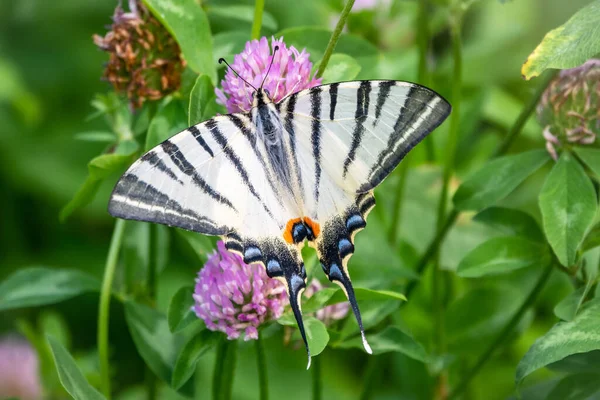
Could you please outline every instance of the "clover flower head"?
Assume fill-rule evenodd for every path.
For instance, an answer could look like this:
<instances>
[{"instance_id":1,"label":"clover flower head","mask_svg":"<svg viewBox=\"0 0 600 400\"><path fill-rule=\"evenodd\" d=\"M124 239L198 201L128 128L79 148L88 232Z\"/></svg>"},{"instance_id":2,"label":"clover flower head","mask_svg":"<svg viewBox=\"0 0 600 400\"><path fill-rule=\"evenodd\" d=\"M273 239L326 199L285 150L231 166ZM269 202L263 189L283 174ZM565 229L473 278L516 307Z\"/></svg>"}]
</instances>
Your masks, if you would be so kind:
<instances>
[{"instance_id":1,"label":"clover flower head","mask_svg":"<svg viewBox=\"0 0 600 400\"><path fill-rule=\"evenodd\" d=\"M553 80L543 94L537 109L538 120L544 126L543 135L546 141L546 148L555 160L559 157L555 148L574 145L590 145L596 142L596 138L600 131L600 59L591 59L579 67L561 71L557 77Z\"/></svg>"},{"instance_id":2,"label":"clover flower head","mask_svg":"<svg viewBox=\"0 0 600 400\"><path fill-rule=\"evenodd\" d=\"M108 33L103 37L99 35L93 35L94 42L100 49L109 53L110 57L104 72L103 78L110 82L117 92L124 92L128 97L133 108L139 108L147 100L159 100L180 87L181 81L181 74L185 66L185 61L182 57L179 46L173 37L166 29L149 11L140 0L128 0L129 11L125 13L119 1L113 16L113 22Z\"/></svg>"},{"instance_id":3,"label":"clover flower head","mask_svg":"<svg viewBox=\"0 0 600 400\"><path fill-rule=\"evenodd\" d=\"M272 279L267 276L265 268L261 265L244 263L241 257L227 250L223 242L219 241L217 245L217 251L211 255L204 267L199 272L196 281L194 297L195 304L192 308L196 315L204 321L209 330L225 332L229 340L238 339L243 331L245 340L258 339L258 327L267 321L276 319L280 317L288 300L284 285L276 279Z\"/></svg>"},{"instance_id":4,"label":"clover flower head","mask_svg":"<svg viewBox=\"0 0 600 400\"><path fill-rule=\"evenodd\" d=\"M345 318L349 311L350 307L349 301L339 303L327 306L319 310L315 313L315 317L320 320L326 325L328 326L338 320ZM311 297L317 292L324 288L322 284L316 279L313 279L307 287L304 293L307 298Z\"/></svg>"},{"instance_id":5,"label":"clover flower head","mask_svg":"<svg viewBox=\"0 0 600 400\"><path fill-rule=\"evenodd\" d=\"M0 339L0 399L16 397L22 400L36 400L42 398L42 388L38 372L39 363L37 355L33 348L25 340L11 336Z\"/></svg>"},{"instance_id":6,"label":"clover flower head","mask_svg":"<svg viewBox=\"0 0 600 400\"><path fill-rule=\"evenodd\" d=\"M248 112L251 108L253 99L252 95L253 89L246 84L245 80L258 89L264 79L263 88L267 90L274 102L278 102L287 96L301 90L316 86L321 83L321 79L311 78L312 63L310 62L309 55L304 49L300 52L293 46L287 47L282 38L278 39L272 38L270 47L266 36L260 39L247 42L245 48L241 53L234 56L234 61L231 65L232 69L228 69L221 83L222 89L215 88L218 103L226 106L229 113L240 112ZM273 63L267 76L267 72L272 59ZM232 70L236 71L244 80L240 79ZM273 56L273 51L277 45L278 49Z\"/></svg>"}]
</instances>

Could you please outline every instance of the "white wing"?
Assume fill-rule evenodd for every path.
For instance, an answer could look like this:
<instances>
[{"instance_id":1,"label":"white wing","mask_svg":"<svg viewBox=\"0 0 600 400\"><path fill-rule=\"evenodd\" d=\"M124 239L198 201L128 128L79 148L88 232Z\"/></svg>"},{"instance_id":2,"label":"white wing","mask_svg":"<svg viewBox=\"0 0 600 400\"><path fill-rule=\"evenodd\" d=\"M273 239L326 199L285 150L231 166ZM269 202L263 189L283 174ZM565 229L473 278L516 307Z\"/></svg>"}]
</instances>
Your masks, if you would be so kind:
<instances>
[{"instance_id":1,"label":"white wing","mask_svg":"<svg viewBox=\"0 0 600 400\"><path fill-rule=\"evenodd\" d=\"M144 155L132 165L118 182L112 194L109 205L109 212L115 217L161 223L211 235L225 235L235 232L245 237L267 237L280 234L286 223L292 217L276 194L269 178L268 170L264 168L264 147L261 141L257 141L254 126L246 114L233 114L217 117L191 127L167 140Z\"/></svg>"},{"instance_id":2,"label":"white wing","mask_svg":"<svg viewBox=\"0 0 600 400\"><path fill-rule=\"evenodd\" d=\"M446 119L451 109L447 101L430 89L412 83L393 81L355 81L319 86L295 94L282 101L278 106L283 119L290 121L286 124L289 134L295 138L296 152L302 175L303 192L308 196L304 200L307 215L320 221L324 221L345 209L361 193L369 192L384 180L410 150Z\"/></svg>"}]
</instances>

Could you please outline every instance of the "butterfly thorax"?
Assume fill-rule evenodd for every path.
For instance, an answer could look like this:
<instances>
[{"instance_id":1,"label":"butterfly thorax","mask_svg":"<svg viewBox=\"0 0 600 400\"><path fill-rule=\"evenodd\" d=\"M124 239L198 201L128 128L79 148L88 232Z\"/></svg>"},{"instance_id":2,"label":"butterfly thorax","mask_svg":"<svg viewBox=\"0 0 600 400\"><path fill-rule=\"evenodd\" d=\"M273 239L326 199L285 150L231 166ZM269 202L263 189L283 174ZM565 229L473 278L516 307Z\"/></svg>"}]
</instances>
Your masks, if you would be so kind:
<instances>
[{"instance_id":1,"label":"butterfly thorax","mask_svg":"<svg viewBox=\"0 0 600 400\"><path fill-rule=\"evenodd\" d=\"M251 111L251 118L256 128L258 140L263 143L268 167L272 173L272 187L279 192L280 199L299 211L303 208L301 202L299 193L300 189L298 180L293 173L293 167L291 163L290 150L288 144L285 139L285 130L279 113L274 102L270 99L269 94L266 90L260 89L254 94L253 107Z\"/></svg>"}]
</instances>

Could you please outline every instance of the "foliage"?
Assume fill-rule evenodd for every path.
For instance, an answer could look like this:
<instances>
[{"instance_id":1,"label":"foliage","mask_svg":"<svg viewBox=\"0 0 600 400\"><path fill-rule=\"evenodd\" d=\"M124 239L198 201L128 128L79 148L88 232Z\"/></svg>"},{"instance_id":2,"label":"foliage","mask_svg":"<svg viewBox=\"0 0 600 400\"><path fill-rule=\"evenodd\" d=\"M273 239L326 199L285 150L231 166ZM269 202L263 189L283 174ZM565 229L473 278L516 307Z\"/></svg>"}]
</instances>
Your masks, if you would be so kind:
<instances>
[{"instance_id":1,"label":"foliage","mask_svg":"<svg viewBox=\"0 0 600 400\"><path fill-rule=\"evenodd\" d=\"M438 1L355 2L337 41L330 38L346 2L311 0L292 5L281 0L263 2L139 0L176 40L186 61L179 90L157 101L147 101L136 111L99 78L107 55L95 49L91 34L103 32L117 2L60 2L4 2L0 9L0 106L0 179L2 215L0 226L0 333L24 335L38 354L41 379L48 398L102 399L263 398L318 398L503 399L518 395L530 399L596 398L600 392L600 318L598 186L600 179L600 152L597 145L573 142L561 147L556 162L544 148L543 128L530 118L554 70L575 67L600 52L600 4L598 0ZM114 222L106 212L108 197L118 176L145 151L192 124L225 112L214 93L225 73L217 58L232 60L257 28L263 36L284 37L285 44L309 51L314 71L323 70L323 83L356 79L396 79L419 82L448 98L454 107L453 117L412 152L376 191L377 203L365 230L356 237L356 255L348 262L373 355L365 355L358 327L351 315L327 324L316 317L319 310L346 301L343 290L330 286L301 301L313 361L312 372L304 372L305 356L291 310L259 330L260 341L227 341L224 334L208 330L192 311L194 277L215 248L215 239L177 229L136 222L121 222L110 236ZM308 278L323 278L312 249L305 250ZM103 335L109 339L106 348L95 341Z\"/></svg>"}]
</instances>

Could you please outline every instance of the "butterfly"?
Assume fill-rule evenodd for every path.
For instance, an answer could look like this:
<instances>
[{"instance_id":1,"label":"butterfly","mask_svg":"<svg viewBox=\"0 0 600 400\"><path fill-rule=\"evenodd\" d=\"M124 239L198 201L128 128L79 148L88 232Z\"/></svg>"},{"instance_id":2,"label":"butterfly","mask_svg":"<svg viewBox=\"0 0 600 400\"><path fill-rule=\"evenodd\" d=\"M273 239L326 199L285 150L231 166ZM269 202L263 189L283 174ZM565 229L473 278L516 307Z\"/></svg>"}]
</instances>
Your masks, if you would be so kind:
<instances>
[{"instance_id":1,"label":"butterfly","mask_svg":"<svg viewBox=\"0 0 600 400\"><path fill-rule=\"evenodd\" d=\"M348 261L355 250L354 239L357 232L365 228L368 215L375 205L374 190L394 169L410 150L446 119L451 110L450 103L431 89L408 82L385 80L366 80L334 83L314 87L292 94L276 103L262 86L253 92L253 104L250 112L220 115L188 128L153 148L132 164L116 184L109 203L109 213L115 217L165 224L204 234L221 236L228 250L241 254L245 263L258 263L264 266L268 276L283 282L310 361L310 354L302 318L300 297L306 286L306 271L300 251L306 242L316 250L323 270L331 282L339 284L346 294L360 329L365 350L370 353L348 268Z\"/></svg>"}]
</instances>

